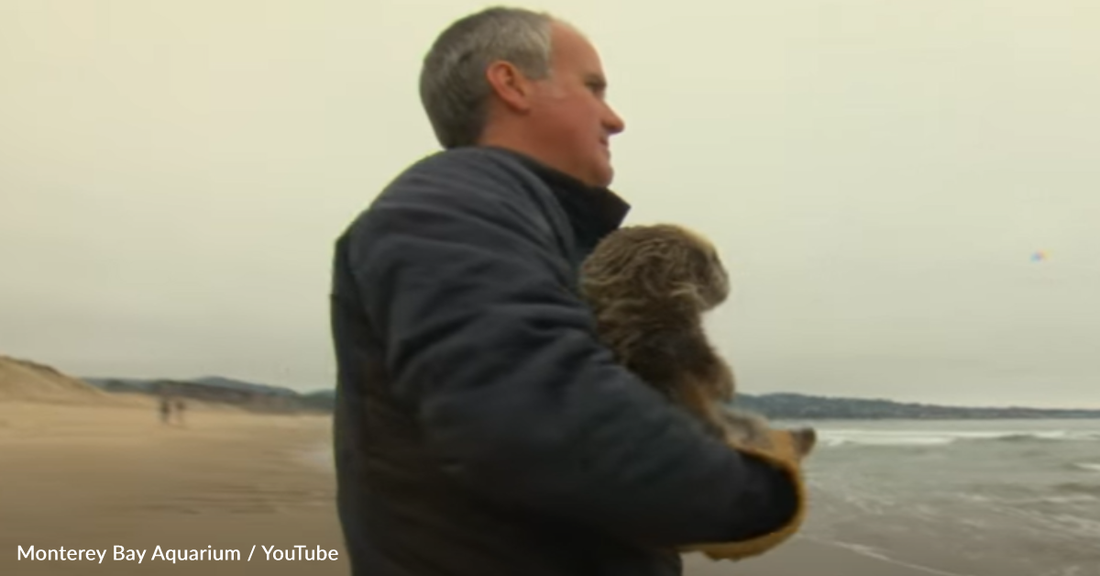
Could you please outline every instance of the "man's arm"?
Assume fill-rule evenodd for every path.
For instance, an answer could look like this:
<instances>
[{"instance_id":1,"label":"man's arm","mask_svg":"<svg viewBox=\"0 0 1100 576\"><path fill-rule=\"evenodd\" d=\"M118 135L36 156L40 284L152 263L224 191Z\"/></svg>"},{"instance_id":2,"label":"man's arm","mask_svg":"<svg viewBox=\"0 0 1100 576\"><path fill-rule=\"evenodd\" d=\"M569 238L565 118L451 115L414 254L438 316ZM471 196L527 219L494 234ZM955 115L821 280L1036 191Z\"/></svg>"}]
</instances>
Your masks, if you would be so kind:
<instances>
[{"instance_id":1,"label":"man's arm","mask_svg":"<svg viewBox=\"0 0 1100 576\"><path fill-rule=\"evenodd\" d=\"M492 189L503 184L484 178L462 182L415 182L410 189L382 197L352 231L349 257L365 308L386 345L386 362L398 400L414 408L428 444L450 474L473 490L499 502L583 521L631 539L663 547L695 542L740 540L776 529L794 514L794 490L786 476L756 460L743 457L702 433L698 425L619 365L597 339L589 309L561 283L550 243L524 215L522 192Z\"/></svg>"}]
</instances>

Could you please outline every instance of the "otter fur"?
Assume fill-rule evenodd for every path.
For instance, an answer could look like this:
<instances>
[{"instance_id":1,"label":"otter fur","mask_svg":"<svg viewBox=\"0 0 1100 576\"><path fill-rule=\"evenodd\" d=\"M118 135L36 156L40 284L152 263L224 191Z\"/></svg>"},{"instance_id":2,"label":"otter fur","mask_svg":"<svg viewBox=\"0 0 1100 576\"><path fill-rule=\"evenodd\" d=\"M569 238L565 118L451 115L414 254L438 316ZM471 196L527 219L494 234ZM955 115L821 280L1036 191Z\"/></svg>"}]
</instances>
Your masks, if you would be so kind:
<instances>
[{"instance_id":1,"label":"otter fur","mask_svg":"<svg viewBox=\"0 0 1100 576\"><path fill-rule=\"evenodd\" d=\"M730 408L737 387L732 369L706 338L702 316L726 301L730 292L729 275L714 245L706 238L682 226L667 224L622 227L606 236L580 266L580 291L595 314L598 335L616 356L616 360L675 404L694 415L707 431L734 444L762 447L776 442L776 433L762 416ZM816 444L816 434L811 428L784 432L800 457L807 455Z\"/></svg>"}]
</instances>

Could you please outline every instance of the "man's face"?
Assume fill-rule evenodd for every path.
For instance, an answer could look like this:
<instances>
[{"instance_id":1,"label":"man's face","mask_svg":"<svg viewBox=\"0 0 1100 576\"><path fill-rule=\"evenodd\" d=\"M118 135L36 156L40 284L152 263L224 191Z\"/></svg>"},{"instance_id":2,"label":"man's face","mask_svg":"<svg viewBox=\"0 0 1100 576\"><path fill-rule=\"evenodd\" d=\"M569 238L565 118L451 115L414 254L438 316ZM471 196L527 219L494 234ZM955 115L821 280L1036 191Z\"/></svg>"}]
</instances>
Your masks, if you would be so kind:
<instances>
[{"instance_id":1,"label":"man's face","mask_svg":"<svg viewBox=\"0 0 1100 576\"><path fill-rule=\"evenodd\" d=\"M577 32L562 24L554 24L552 32L552 72L549 78L535 82L535 90L532 96L529 120L533 136L540 140L539 145L554 166L593 186L609 186L614 175L610 160L609 138L624 129L624 123L605 101L604 94L607 84L599 57L594 47Z\"/></svg>"}]
</instances>

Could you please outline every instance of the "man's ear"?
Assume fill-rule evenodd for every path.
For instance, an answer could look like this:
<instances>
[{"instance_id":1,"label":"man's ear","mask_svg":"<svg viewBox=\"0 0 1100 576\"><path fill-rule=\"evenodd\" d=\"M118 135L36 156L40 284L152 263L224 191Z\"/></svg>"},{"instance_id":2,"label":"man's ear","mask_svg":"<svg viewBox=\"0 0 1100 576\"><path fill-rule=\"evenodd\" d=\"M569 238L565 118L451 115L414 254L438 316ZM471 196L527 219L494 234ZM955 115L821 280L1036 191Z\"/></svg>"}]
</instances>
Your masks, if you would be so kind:
<instances>
[{"instance_id":1,"label":"man's ear","mask_svg":"<svg viewBox=\"0 0 1100 576\"><path fill-rule=\"evenodd\" d=\"M517 112L525 112L530 109L534 86L532 81L527 78L515 65L506 61L495 61L489 65L486 71L486 78L495 94L502 102L506 106Z\"/></svg>"}]
</instances>

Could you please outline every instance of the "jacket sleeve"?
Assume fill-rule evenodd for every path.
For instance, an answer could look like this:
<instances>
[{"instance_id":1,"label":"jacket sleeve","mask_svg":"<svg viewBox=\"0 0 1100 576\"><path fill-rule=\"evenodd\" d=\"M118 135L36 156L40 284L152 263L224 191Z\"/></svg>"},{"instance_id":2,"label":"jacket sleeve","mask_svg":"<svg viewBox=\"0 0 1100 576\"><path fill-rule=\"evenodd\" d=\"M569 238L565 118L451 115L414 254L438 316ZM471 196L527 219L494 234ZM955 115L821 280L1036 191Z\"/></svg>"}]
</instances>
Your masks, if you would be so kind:
<instances>
[{"instance_id":1,"label":"jacket sleeve","mask_svg":"<svg viewBox=\"0 0 1100 576\"><path fill-rule=\"evenodd\" d=\"M415 414L427 444L446 472L475 492L504 506L523 508L587 523L634 542L663 546L744 539L777 529L795 513L795 489L784 474L705 435L697 424L618 364L597 339L589 308L565 286L568 265L554 248L552 235L538 225L521 190L497 190L503 184L486 181L411 184L399 194L383 194L351 230L349 258L365 311L385 344L386 361L395 397Z\"/></svg>"}]
</instances>

